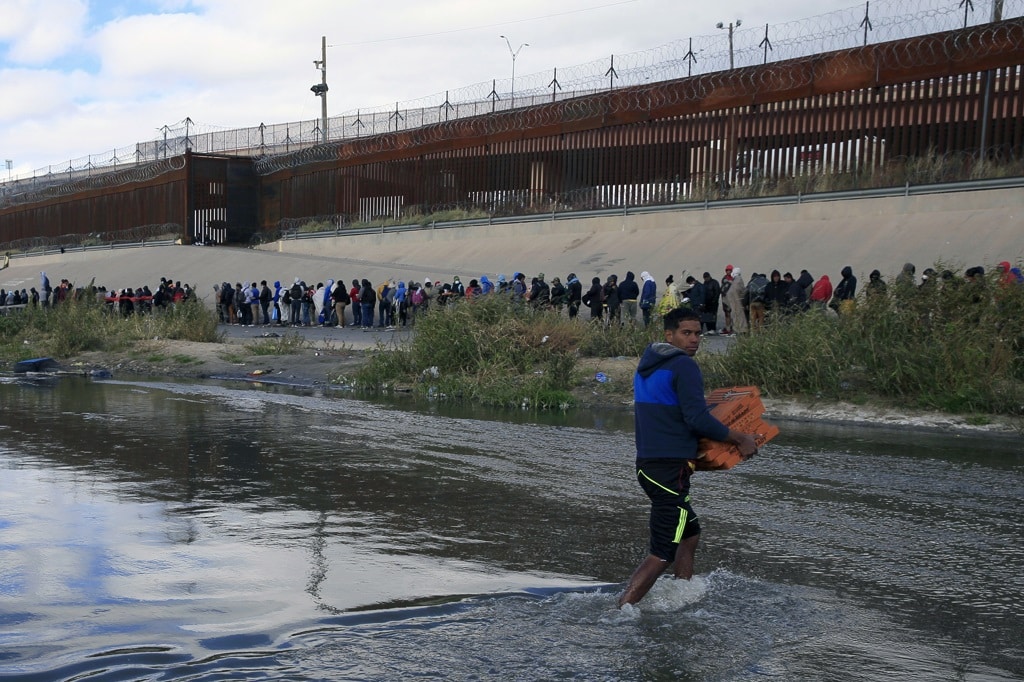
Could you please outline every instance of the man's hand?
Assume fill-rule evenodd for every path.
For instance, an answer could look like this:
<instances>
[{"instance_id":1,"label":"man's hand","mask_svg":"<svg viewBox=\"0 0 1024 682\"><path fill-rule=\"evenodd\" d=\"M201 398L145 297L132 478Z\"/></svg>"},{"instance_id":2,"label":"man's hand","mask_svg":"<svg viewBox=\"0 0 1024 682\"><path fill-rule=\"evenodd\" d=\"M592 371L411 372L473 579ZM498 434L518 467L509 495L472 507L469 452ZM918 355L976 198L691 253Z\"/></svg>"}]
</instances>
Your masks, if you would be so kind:
<instances>
[{"instance_id":1,"label":"man's hand","mask_svg":"<svg viewBox=\"0 0 1024 682\"><path fill-rule=\"evenodd\" d=\"M728 441L737 446L740 454L744 460L748 459L757 454L758 450L756 443L752 434L741 433L730 429Z\"/></svg>"}]
</instances>

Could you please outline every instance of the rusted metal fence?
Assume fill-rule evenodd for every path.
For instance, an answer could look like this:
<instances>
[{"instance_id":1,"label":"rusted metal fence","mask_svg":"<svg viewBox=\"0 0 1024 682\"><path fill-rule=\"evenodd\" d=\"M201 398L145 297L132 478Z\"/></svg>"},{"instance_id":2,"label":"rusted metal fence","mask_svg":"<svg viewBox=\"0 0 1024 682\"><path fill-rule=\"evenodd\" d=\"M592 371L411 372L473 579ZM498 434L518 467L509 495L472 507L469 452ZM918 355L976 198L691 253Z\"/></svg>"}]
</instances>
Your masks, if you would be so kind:
<instances>
[{"instance_id":1,"label":"rusted metal fence","mask_svg":"<svg viewBox=\"0 0 1024 682\"><path fill-rule=\"evenodd\" d=\"M1024 90L1020 87L1024 18L981 26L769 64L644 85L362 139L327 144L255 161L265 191L261 214L265 230L301 216L335 215L339 221L356 222L456 208L499 215L663 203L786 187L794 192L903 184L908 173L934 172L936 181L979 176L979 167L1014 166L1024 150Z\"/></svg>"}]
</instances>

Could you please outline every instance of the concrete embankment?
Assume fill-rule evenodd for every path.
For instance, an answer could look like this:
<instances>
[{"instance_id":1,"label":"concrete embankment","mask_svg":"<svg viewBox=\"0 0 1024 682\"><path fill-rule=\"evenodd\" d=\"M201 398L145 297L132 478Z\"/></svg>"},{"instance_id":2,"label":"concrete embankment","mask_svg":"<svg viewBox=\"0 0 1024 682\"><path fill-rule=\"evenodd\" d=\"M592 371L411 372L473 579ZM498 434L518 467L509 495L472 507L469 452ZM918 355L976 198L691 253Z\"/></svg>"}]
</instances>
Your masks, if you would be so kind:
<instances>
[{"instance_id":1,"label":"concrete embankment","mask_svg":"<svg viewBox=\"0 0 1024 682\"><path fill-rule=\"evenodd\" d=\"M660 286L671 272L679 283L683 272L699 277L706 270L718 279L727 263L741 268L747 277L755 271L808 269L815 277L828 273L835 283L843 266L850 265L863 282L874 268L893 277L907 261L916 264L918 274L938 260L959 267L1024 260L1024 191L1015 188L910 196L733 208L722 208L540 221L536 222L283 241L256 249L221 247L170 246L78 252L12 259L9 267L0 273L0 288L38 286L40 271L46 271L54 285L63 277L83 286L91 281L110 289L157 284L162 276L191 283L205 300L211 300L215 283L269 280L290 284L295 277L311 283L367 277L376 284L384 277L421 282L428 278L447 282L456 274L465 282L483 275L544 272L549 279L575 272L585 284L594 276L650 271Z\"/></svg>"}]
</instances>

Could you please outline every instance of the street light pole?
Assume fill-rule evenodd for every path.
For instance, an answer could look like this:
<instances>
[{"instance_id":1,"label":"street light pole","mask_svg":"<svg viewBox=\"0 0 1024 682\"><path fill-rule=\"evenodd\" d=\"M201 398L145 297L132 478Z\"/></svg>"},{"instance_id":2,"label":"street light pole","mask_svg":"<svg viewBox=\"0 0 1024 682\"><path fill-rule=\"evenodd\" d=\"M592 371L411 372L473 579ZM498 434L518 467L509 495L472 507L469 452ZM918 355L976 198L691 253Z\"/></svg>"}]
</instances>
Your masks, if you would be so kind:
<instances>
[{"instance_id":1,"label":"street light pole","mask_svg":"<svg viewBox=\"0 0 1024 682\"><path fill-rule=\"evenodd\" d=\"M523 47L530 45L526 43L521 44L517 49L513 51L509 39L505 36L501 34L500 38L504 39L508 47L512 62L512 70L510 100L510 106L514 108L514 89L515 67L516 58Z\"/></svg>"},{"instance_id":2,"label":"street light pole","mask_svg":"<svg viewBox=\"0 0 1024 682\"><path fill-rule=\"evenodd\" d=\"M322 143L326 144L328 140L328 128L327 95L328 89L326 71L326 55L326 36L322 36L322 51L321 60L314 60L314 66L321 71L322 76L321 83L313 85L310 90L317 96L321 98L322 117L321 128L321 139Z\"/></svg>"},{"instance_id":3,"label":"street light pole","mask_svg":"<svg viewBox=\"0 0 1024 682\"><path fill-rule=\"evenodd\" d=\"M734 69L734 48L733 35L735 27L739 27L742 23L742 19L736 19L735 23L731 22L727 25L729 48L730 70ZM725 29L726 27L722 21L715 25L719 29Z\"/></svg>"}]
</instances>

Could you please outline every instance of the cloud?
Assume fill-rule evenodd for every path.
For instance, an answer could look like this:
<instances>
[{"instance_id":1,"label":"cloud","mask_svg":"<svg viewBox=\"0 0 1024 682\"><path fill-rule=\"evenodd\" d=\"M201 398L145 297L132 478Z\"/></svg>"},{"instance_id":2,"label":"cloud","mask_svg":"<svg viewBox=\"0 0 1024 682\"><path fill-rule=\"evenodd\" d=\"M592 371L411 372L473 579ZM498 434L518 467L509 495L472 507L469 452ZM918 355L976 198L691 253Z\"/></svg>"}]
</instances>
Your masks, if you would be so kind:
<instances>
[{"instance_id":1,"label":"cloud","mask_svg":"<svg viewBox=\"0 0 1024 682\"><path fill-rule=\"evenodd\" d=\"M5 61L14 65L36 66L45 65L74 50L80 44L87 16L86 4L81 0L0 0L0 43L6 44Z\"/></svg>"}]
</instances>

